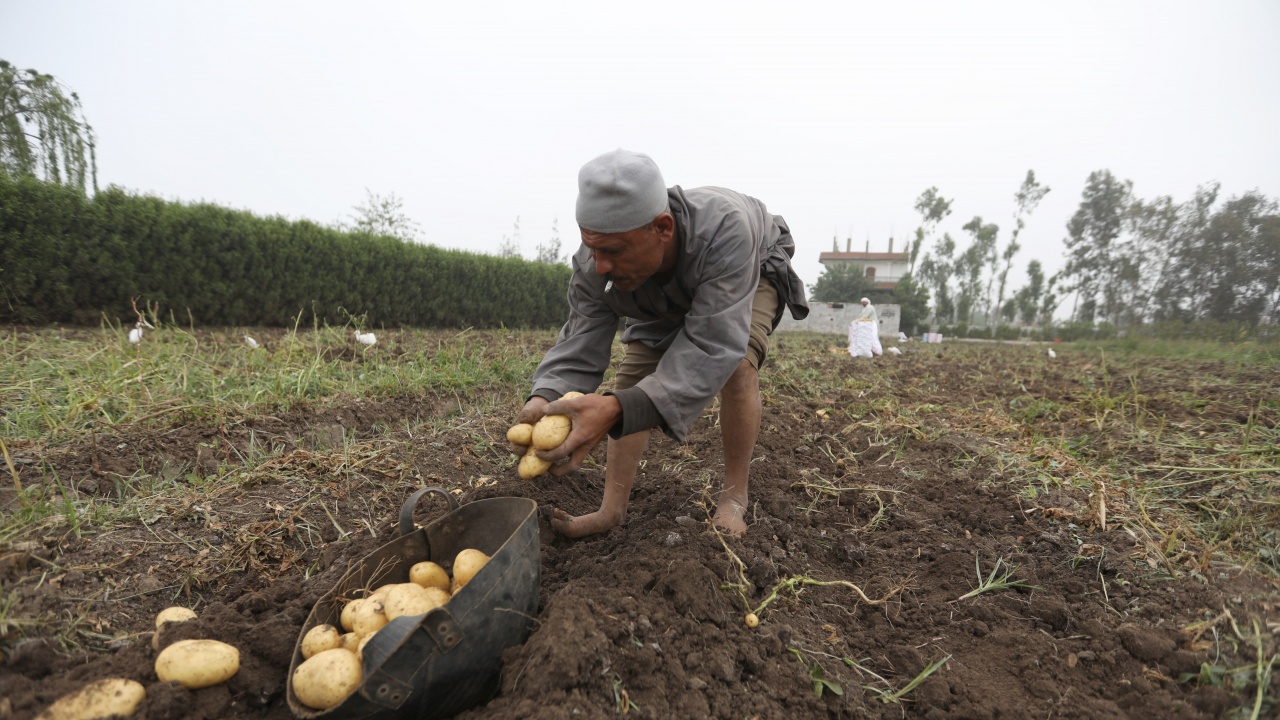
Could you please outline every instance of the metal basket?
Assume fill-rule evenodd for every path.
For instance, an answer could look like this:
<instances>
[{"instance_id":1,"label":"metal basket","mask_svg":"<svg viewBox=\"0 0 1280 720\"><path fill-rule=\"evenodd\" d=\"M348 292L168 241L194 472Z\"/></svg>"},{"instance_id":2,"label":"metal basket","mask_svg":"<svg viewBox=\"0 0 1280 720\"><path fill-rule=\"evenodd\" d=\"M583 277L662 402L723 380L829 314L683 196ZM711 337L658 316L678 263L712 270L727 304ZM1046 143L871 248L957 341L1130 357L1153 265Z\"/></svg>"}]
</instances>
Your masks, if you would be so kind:
<instances>
[{"instance_id":1,"label":"metal basket","mask_svg":"<svg viewBox=\"0 0 1280 720\"><path fill-rule=\"evenodd\" d=\"M299 718L433 720L452 716L490 699L497 691L502 651L527 640L536 613L540 584L540 550L535 501L526 498L506 497L481 500L461 506L442 488L432 487L418 490L404 503L400 515L400 536L367 556L316 603L300 632L289 671L287 694L290 707ZM420 615L399 617L386 624L363 649L363 678L360 687L340 705L327 710L316 710L299 703L293 688L293 673L302 661L301 638L314 626L327 623L340 628L340 613L346 602L384 584L408 582L409 569L416 563L431 560L451 571L452 559L464 548L477 548L492 558L444 607ZM412 514L420 497L434 491L449 501L450 512L422 528L415 527Z\"/></svg>"}]
</instances>

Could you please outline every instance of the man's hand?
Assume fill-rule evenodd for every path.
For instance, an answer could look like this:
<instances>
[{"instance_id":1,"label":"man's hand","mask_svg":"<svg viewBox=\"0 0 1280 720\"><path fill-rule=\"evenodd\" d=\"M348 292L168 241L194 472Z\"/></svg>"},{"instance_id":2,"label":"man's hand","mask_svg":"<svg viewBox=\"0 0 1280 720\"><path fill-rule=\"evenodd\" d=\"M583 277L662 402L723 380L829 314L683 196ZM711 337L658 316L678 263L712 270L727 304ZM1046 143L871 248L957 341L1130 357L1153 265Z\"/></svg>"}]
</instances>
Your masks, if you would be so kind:
<instances>
[{"instance_id":1,"label":"man's hand","mask_svg":"<svg viewBox=\"0 0 1280 720\"><path fill-rule=\"evenodd\" d=\"M545 414L542 410L550 401L540 396L532 396L518 413L516 419L516 424L523 424L535 425ZM510 452L517 456L522 456L529 450L528 446L520 445L510 442L508 444Z\"/></svg>"},{"instance_id":2,"label":"man's hand","mask_svg":"<svg viewBox=\"0 0 1280 720\"><path fill-rule=\"evenodd\" d=\"M516 423L526 423L534 426L546 413L542 410L549 402L546 398L534 395L529 399L519 412L516 418Z\"/></svg>"},{"instance_id":3,"label":"man's hand","mask_svg":"<svg viewBox=\"0 0 1280 720\"><path fill-rule=\"evenodd\" d=\"M550 472L557 477L578 469L587 455L607 434L620 417L622 412L620 404L614 396L594 394L547 403L543 398L532 398L517 418L522 422L537 422L526 418L526 412L537 413L536 419L548 414L560 414L569 416L572 429L567 439L556 449L545 451L538 451L537 455L543 459L554 463ZM535 400L542 400L542 405L530 409ZM568 462L559 462L567 458Z\"/></svg>"}]
</instances>

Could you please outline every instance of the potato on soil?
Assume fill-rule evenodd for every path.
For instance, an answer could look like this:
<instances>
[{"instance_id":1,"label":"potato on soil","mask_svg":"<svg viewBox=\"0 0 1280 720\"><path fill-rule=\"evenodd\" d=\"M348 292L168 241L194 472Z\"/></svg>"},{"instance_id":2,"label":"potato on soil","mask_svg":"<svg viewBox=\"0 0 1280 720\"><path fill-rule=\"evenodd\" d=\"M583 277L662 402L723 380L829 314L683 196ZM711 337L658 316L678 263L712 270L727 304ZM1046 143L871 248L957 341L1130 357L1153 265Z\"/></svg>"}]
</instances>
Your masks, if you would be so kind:
<instances>
[{"instance_id":1,"label":"potato on soil","mask_svg":"<svg viewBox=\"0 0 1280 720\"><path fill-rule=\"evenodd\" d=\"M36 720L92 720L117 716L126 717L134 714L138 706L146 697L144 686L133 680L117 678L98 680L85 686L78 691L60 698L38 715Z\"/></svg>"},{"instance_id":2,"label":"potato on soil","mask_svg":"<svg viewBox=\"0 0 1280 720\"><path fill-rule=\"evenodd\" d=\"M467 548L459 552L454 561L453 568L453 576L458 588L464 587L491 558L478 549Z\"/></svg>"},{"instance_id":3,"label":"potato on soil","mask_svg":"<svg viewBox=\"0 0 1280 720\"><path fill-rule=\"evenodd\" d=\"M438 564L428 561L415 563L411 568L409 575L411 582L426 588L434 587L447 590L449 586L449 577L447 572Z\"/></svg>"},{"instance_id":4,"label":"potato on soil","mask_svg":"<svg viewBox=\"0 0 1280 720\"><path fill-rule=\"evenodd\" d=\"M157 630L164 624L168 622L183 622L197 618L197 614L188 608L180 606L175 606L164 609L158 613L155 620Z\"/></svg>"},{"instance_id":5,"label":"potato on soil","mask_svg":"<svg viewBox=\"0 0 1280 720\"><path fill-rule=\"evenodd\" d=\"M164 649L155 660L155 672L162 682L176 681L187 689L198 689L212 686L224 682L236 674L240 665L239 649L220 641L205 639L177 641Z\"/></svg>"},{"instance_id":6,"label":"potato on soil","mask_svg":"<svg viewBox=\"0 0 1280 720\"><path fill-rule=\"evenodd\" d=\"M511 427L507 432L507 437L508 441L514 444L527 447L532 441L532 435L534 428L533 424L524 423L520 423Z\"/></svg>"},{"instance_id":7,"label":"potato on soil","mask_svg":"<svg viewBox=\"0 0 1280 720\"><path fill-rule=\"evenodd\" d=\"M301 644L301 652L304 659L308 659L320 652L338 647L340 643L340 634L337 628L329 624L321 624L311 628L303 637Z\"/></svg>"},{"instance_id":8,"label":"potato on soil","mask_svg":"<svg viewBox=\"0 0 1280 720\"><path fill-rule=\"evenodd\" d=\"M338 706L359 687L362 679L361 663L354 652L339 648L322 652L300 664L295 671L292 680L293 691L301 703L314 709L325 710Z\"/></svg>"},{"instance_id":9,"label":"potato on soil","mask_svg":"<svg viewBox=\"0 0 1280 720\"><path fill-rule=\"evenodd\" d=\"M541 458L536 455L537 448L531 446L521 459L519 463L518 471L521 478L528 480L532 479L548 471L551 467L552 463Z\"/></svg>"}]
</instances>

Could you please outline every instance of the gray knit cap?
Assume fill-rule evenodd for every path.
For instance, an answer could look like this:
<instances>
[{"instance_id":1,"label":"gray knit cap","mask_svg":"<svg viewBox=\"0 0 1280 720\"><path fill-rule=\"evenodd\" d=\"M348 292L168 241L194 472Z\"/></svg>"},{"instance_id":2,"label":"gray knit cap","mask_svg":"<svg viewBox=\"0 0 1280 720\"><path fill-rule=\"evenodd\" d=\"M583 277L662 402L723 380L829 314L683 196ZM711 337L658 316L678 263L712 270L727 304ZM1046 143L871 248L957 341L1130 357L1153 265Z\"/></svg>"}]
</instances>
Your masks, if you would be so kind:
<instances>
[{"instance_id":1,"label":"gray knit cap","mask_svg":"<svg viewBox=\"0 0 1280 720\"><path fill-rule=\"evenodd\" d=\"M668 202L667 189L656 163L645 154L618 149L596 157L581 168L578 178L579 190L576 206L576 221L581 228L604 234L622 233L645 225L663 212Z\"/></svg>"}]
</instances>

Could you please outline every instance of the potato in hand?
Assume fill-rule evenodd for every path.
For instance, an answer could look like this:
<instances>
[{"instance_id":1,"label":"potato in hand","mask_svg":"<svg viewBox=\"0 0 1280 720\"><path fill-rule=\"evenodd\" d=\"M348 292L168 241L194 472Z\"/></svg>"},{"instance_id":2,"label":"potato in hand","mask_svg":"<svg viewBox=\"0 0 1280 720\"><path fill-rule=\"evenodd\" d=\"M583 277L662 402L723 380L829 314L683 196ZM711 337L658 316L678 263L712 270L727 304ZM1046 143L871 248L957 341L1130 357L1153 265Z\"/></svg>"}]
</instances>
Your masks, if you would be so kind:
<instances>
[{"instance_id":1,"label":"potato in hand","mask_svg":"<svg viewBox=\"0 0 1280 720\"><path fill-rule=\"evenodd\" d=\"M563 415L546 415L533 427L532 438L532 447L541 450L551 450L560 446L567 438L571 429L570 417Z\"/></svg>"},{"instance_id":2,"label":"potato in hand","mask_svg":"<svg viewBox=\"0 0 1280 720\"><path fill-rule=\"evenodd\" d=\"M548 471L553 464L538 457L535 451L542 450L552 450L563 444L572 430L572 423L568 415L553 414L545 415L534 424L522 423L513 426L508 430L507 437L513 444L526 449L519 463L518 470L521 477L525 479L531 479ZM570 399L584 396L582 392L572 391L563 395L561 399Z\"/></svg>"},{"instance_id":3,"label":"potato in hand","mask_svg":"<svg viewBox=\"0 0 1280 720\"><path fill-rule=\"evenodd\" d=\"M540 450L549 450L557 448L566 440L572 429L571 419L568 415L554 414L556 415L546 415L538 421L533 430L531 440L532 446ZM584 396L584 393L574 391L564 394L561 399L571 399Z\"/></svg>"},{"instance_id":4,"label":"potato in hand","mask_svg":"<svg viewBox=\"0 0 1280 720\"><path fill-rule=\"evenodd\" d=\"M536 455L537 448L531 446L520 460L518 470L521 478L528 480L536 477L548 471L551 467L552 463L541 458Z\"/></svg>"},{"instance_id":5,"label":"potato in hand","mask_svg":"<svg viewBox=\"0 0 1280 720\"><path fill-rule=\"evenodd\" d=\"M526 423L520 423L511 427L507 432L507 437L508 441L516 445L527 447L532 443L532 436L534 429L533 425Z\"/></svg>"}]
</instances>

